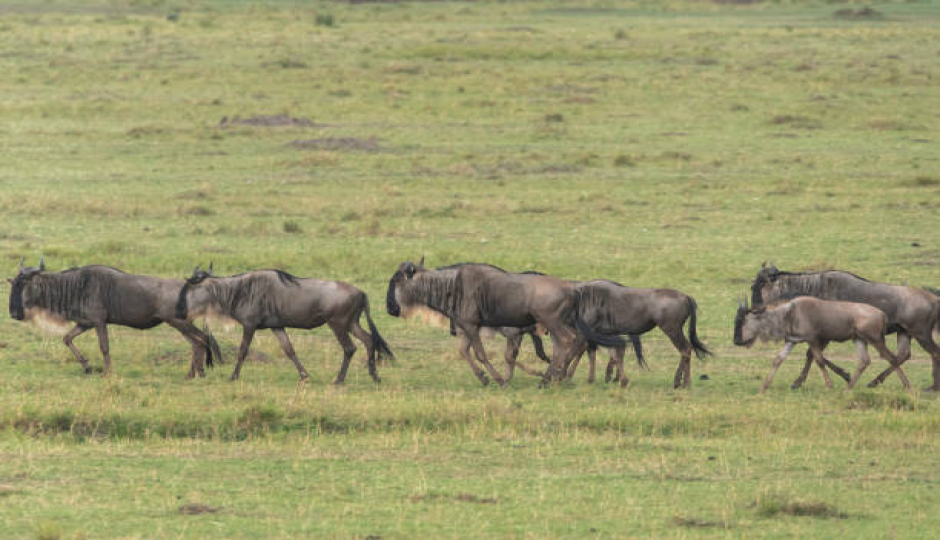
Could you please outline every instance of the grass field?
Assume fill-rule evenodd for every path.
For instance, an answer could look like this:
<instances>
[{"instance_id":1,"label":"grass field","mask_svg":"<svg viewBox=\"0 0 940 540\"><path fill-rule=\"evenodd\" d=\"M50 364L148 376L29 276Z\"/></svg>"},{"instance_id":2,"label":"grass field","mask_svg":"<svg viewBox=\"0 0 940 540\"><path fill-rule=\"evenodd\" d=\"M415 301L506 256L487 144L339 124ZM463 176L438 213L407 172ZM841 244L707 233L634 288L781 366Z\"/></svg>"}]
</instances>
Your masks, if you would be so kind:
<instances>
[{"instance_id":1,"label":"grass field","mask_svg":"<svg viewBox=\"0 0 940 540\"><path fill-rule=\"evenodd\" d=\"M876 281L940 287L940 84L938 3L726 2L693 1L355 2L96 0L0 1L0 257L12 277L21 256L34 266L43 252L50 271L99 262L137 273L183 278L200 262L226 274L267 267L354 283L370 294L373 318L399 359L373 386L358 353L344 388L330 386L343 354L327 329L290 334L313 380L304 386L270 334L260 336L238 383L227 382L241 332L214 327L229 362L199 380L185 382L189 350L175 331L112 328L113 377L84 376L60 340L5 317L0 320L0 536L18 538L761 537L928 538L940 527L940 404L930 392L903 393L895 376L878 390L827 390L815 370L803 390L790 391L803 354L793 354L766 395L756 395L777 348L762 344L746 350L731 345L733 311L764 259L788 270L847 269ZM480 387L445 331L384 314L384 290L398 263L425 255L430 266L481 260L513 270L535 269L571 279L608 278L632 285L677 288L695 297L700 307L699 334L717 356L693 363L693 389L670 389L678 356L658 330L643 337L652 372L630 368L630 387L586 383L584 367L570 384L538 391L536 379L518 373L508 388ZM930 383L929 357L916 346L906 371L917 389ZM832 345L828 356L847 368L854 366L854 347ZM96 340L90 332L75 342L100 366ZM865 382L887 365L875 358ZM489 346L502 367L500 341ZM536 361L526 344L522 361Z\"/></svg>"}]
</instances>

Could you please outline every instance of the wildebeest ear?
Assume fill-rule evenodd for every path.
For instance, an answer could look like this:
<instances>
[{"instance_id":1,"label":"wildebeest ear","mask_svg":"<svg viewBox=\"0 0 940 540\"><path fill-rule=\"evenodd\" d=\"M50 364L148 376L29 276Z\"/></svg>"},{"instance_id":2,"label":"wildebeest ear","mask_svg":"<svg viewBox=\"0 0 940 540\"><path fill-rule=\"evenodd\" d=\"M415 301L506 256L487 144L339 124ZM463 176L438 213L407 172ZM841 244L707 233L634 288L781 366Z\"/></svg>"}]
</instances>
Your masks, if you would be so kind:
<instances>
[{"instance_id":1,"label":"wildebeest ear","mask_svg":"<svg viewBox=\"0 0 940 540\"><path fill-rule=\"evenodd\" d=\"M19 263L18 268L18 273L21 273L24 267L25 259L25 257L23 257Z\"/></svg>"},{"instance_id":2,"label":"wildebeest ear","mask_svg":"<svg viewBox=\"0 0 940 540\"><path fill-rule=\"evenodd\" d=\"M411 263L406 263L404 269L404 273L408 279L410 279L414 276L415 272L415 266Z\"/></svg>"},{"instance_id":3,"label":"wildebeest ear","mask_svg":"<svg viewBox=\"0 0 940 540\"><path fill-rule=\"evenodd\" d=\"M39 269L40 271L44 271L45 269L44 254L41 254L41 258L39 266Z\"/></svg>"},{"instance_id":4,"label":"wildebeest ear","mask_svg":"<svg viewBox=\"0 0 940 540\"><path fill-rule=\"evenodd\" d=\"M418 262L418 266L423 267L424 265L425 258L423 254Z\"/></svg>"},{"instance_id":5,"label":"wildebeest ear","mask_svg":"<svg viewBox=\"0 0 940 540\"><path fill-rule=\"evenodd\" d=\"M766 267L766 260L764 261L762 261L761 266L762 269L765 269Z\"/></svg>"},{"instance_id":6,"label":"wildebeest ear","mask_svg":"<svg viewBox=\"0 0 940 540\"><path fill-rule=\"evenodd\" d=\"M210 261L210 264L207 271L210 274L212 274L213 268L213 261Z\"/></svg>"}]
</instances>

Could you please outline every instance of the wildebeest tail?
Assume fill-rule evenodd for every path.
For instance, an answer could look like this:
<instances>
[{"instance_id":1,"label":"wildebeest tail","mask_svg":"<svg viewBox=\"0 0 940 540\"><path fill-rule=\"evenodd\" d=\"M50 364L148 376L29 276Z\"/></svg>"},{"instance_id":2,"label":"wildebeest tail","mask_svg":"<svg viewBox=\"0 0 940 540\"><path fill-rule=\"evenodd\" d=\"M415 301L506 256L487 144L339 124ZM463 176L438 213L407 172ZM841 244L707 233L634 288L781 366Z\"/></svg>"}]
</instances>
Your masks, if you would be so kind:
<instances>
[{"instance_id":1,"label":"wildebeest tail","mask_svg":"<svg viewBox=\"0 0 940 540\"><path fill-rule=\"evenodd\" d=\"M630 339L636 356L637 362L640 367L644 369L649 370L648 366L643 355L642 346L639 334L629 334Z\"/></svg>"},{"instance_id":2,"label":"wildebeest tail","mask_svg":"<svg viewBox=\"0 0 940 540\"><path fill-rule=\"evenodd\" d=\"M713 353L705 347L703 343L698 339L696 327L697 305L692 297L688 297L690 309L689 339L697 357L701 358L706 355L712 355Z\"/></svg>"},{"instance_id":3,"label":"wildebeest tail","mask_svg":"<svg viewBox=\"0 0 940 540\"><path fill-rule=\"evenodd\" d=\"M371 317L368 298L366 297L364 310L369 328L373 348L376 358L377 363L381 363L382 359L387 359L390 363L396 360L389 346L379 333Z\"/></svg>"},{"instance_id":4,"label":"wildebeest tail","mask_svg":"<svg viewBox=\"0 0 940 540\"><path fill-rule=\"evenodd\" d=\"M604 334L596 333L584 320L579 317L576 321L576 327L590 344L594 344L598 346L614 348L622 348L626 346L626 342L618 335Z\"/></svg>"},{"instance_id":5,"label":"wildebeest tail","mask_svg":"<svg viewBox=\"0 0 940 540\"><path fill-rule=\"evenodd\" d=\"M220 346L206 323L204 322L202 330L206 337L207 345L205 362L207 366L214 367L214 362L213 357L220 364L224 363L222 357Z\"/></svg>"}]
</instances>

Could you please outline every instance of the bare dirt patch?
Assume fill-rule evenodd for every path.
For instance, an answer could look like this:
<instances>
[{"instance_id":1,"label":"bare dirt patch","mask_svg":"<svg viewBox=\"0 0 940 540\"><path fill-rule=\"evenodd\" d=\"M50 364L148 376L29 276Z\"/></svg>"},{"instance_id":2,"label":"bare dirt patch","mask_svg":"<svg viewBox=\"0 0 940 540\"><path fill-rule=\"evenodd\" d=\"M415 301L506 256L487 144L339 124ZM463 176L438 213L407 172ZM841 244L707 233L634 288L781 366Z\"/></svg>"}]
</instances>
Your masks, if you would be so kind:
<instances>
[{"instance_id":1,"label":"bare dirt patch","mask_svg":"<svg viewBox=\"0 0 940 540\"><path fill-rule=\"evenodd\" d=\"M296 127L316 127L319 125L306 118L298 117L293 117L283 114L275 115L263 115L246 118L241 118L237 116L232 118L224 117L219 122L219 127L227 127L235 125L245 125L259 127L283 127L287 126Z\"/></svg>"},{"instance_id":2,"label":"bare dirt patch","mask_svg":"<svg viewBox=\"0 0 940 540\"><path fill-rule=\"evenodd\" d=\"M213 507L199 503L187 503L182 505L178 509L178 513L185 515L197 515L209 513L216 513L220 511L222 507Z\"/></svg>"},{"instance_id":3,"label":"bare dirt patch","mask_svg":"<svg viewBox=\"0 0 940 540\"><path fill-rule=\"evenodd\" d=\"M833 18L844 20L882 20L886 18L882 13L870 7L866 6L859 9L854 9L848 8L836 10L833 14Z\"/></svg>"},{"instance_id":4,"label":"bare dirt patch","mask_svg":"<svg viewBox=\"0 0 940 540\"><path fill-rule=\"evenodd\" d=\"M360 151L367 152L377 152L381 149L377 139L373 137L367 139L363 139L354 137L328 137L330 138L310 139L301 139L295 140L287 145L293 148L308 150Z\"/></svg>"}]
</instances>

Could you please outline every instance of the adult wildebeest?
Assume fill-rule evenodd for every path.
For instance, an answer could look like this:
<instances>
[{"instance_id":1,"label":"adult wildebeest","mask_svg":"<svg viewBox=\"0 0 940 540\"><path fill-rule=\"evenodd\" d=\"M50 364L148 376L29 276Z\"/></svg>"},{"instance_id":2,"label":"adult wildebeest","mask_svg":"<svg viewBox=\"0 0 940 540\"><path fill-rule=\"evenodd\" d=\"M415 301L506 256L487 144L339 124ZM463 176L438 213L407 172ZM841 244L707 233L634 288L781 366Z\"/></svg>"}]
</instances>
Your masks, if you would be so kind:
<instances>
[{"instance_id":1,"label":"adult wildebeest","mask_svg":"<svg viewBox=\"0 0 940 540\"><path fill-rule=\"evenodd\" d=\"M870 363L866 345L872 345L891 365L896 367L905 388L909 388L909 383L895 356L885 346L884 337L888 322L887 316L880 310L870 305L862 303L823 300L807 296L751 309L744 303L740 304L735 318L734 343L739 346L751 346L756 339L785 341L784 349L776 356L770 373L761 388L762 393L769 387L777 370L796 343L806 342L817 364L823 372L827 387L832 388L832 382L826 369L822 354L829 342L854 340L860 362L848 385L850 389L854 387L862 373Z\"/></svg>"},{"instance_id":2,"label":"adult wildebeest","mask_svg":"<svg viewBox=\"0 0 940 540\"><path fill-rule=\"evenodd\" d=\"M192 359L188 378L204 374L202 358L211 366L213 354L221 361L221 355L218 345L212 335L201 331L189 322L174 316L176 300L183 285L182 281L156 277L128 274L112 267L96 265L74 268L57 273L46 273L43 257L38 268L19 266L17 275L11 282L9 309L12 319L29 320L61 327L71 322L76 325L64 335L64 342L88 374L91 370L88 361L73 343L74 338L92 328L96 330L100 348L103 356L105 376L111 371L107 324L115 324L140 329L149 329L164 322L179 331L192 346Z\"/></svg>"},{"instance_id":3,"label":"adult wildebeest","mask_svg":"<svg viewBox=\"0 0 940 540\"><path fill-rule=\"evenodd\" d=\"M616 336L605 336L597 334L577 319L578 294L574 286L558 278L544 275L511 273L492 265L472 263L454 264L455 272L432 271L423 267L423 259L420 263L403 262L390 280L387 292L387 310L390 315L407 317L428 310L439 316L449 318L466 337L466 347L472 347L477 359L489 372L491 377L502 386L506 382L489 362L479 336L481 327L506 327L525 328L538 323L548 332L553 344L552 361L542 380L543 385L563 378L565 369L573 351L586 339L604 346L615 347L623 344L623 340ZM466 353L465 358L482 384L488 384L487 377Z\"/></svg>"},{"instance_id":4,"label":"adult wildebeest","mask_svg":"<svg viewBox=\"0 0 940 540\"><path fill-rule=\"evenodd\" d=\"M887 333L897 332L897 357L899 366L910 358L910 346L912 336L932 357L933 385L927 390L940 391L940 348L932 338L932 331L940 328L940 298L926 291L914 287L894 285L873 282L847 272L837 270L808 273L795 273L779 271L772 263L768 266L763 264L752 285L752 305L757 306L766 303L803 296L811 296L823 299L865 303L884 311L888 319ZM880 384L896 367L891 366L876 377L868 386Z\"/></svg>"},{"instance_id":5,"label":"adult wildebeest","mask_svg":"<svg viewBox=\"0 0 940 540\"><path fill-rule=\"evenodd\" d=\"M658 326L680 353L680 361L674 379L674 388L691 386L691 357L693 350L699 358L712 353L698 340L696 324L697 305L692 297L672 289L631 288L608 280L592 280L577 285L580 296L578 315L594 332L602 334L643 334ZM616 378L624 387L629 380L623 375L623 348L614 352L618 372ZM689 320L689 338L684 337L683 326Z\"/></svg>"},{"instance_id":6,"label":"adult wildebeest","mask_svg":"<svg viewBox=\"0 0 940 540\"><path fill-rule=\"evenodd\" d=\"M179 293L175 311L178 317L190 320L205 316L219 316L235 320L243 327L243 333L237 363L230 379L237 380L256 330L271 329L277 338L285 354L294 364L302 381L308 380L308 374L296 355L285 328L312 329L327 323L344 350L343 363L333 384L342 384L356 347L349 336L350 332L366 346L369 374L375 382L380 382L376 367L377 357L395 358L387 344L378 332L371 318L367 294L348 283L296 277L279 270L259 270L227 277L218 277L211 274L211 264L208 270L196 268ZM359 319L364 312L369 328L368 333L360 326Z\"/></svg>"}]
</instances>

